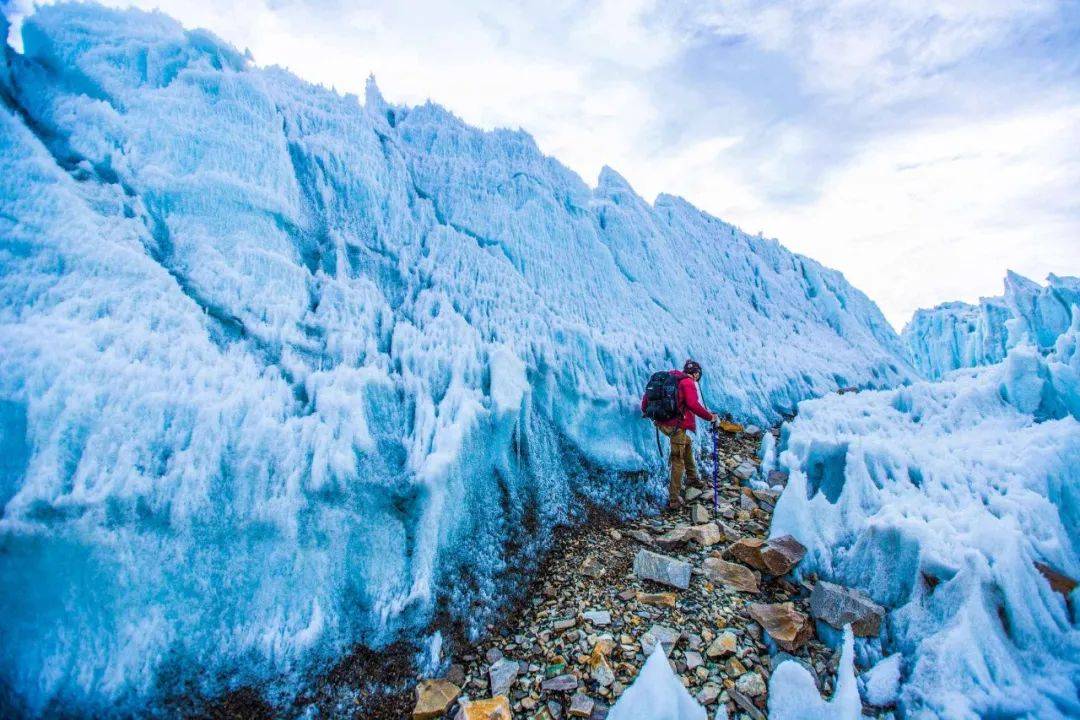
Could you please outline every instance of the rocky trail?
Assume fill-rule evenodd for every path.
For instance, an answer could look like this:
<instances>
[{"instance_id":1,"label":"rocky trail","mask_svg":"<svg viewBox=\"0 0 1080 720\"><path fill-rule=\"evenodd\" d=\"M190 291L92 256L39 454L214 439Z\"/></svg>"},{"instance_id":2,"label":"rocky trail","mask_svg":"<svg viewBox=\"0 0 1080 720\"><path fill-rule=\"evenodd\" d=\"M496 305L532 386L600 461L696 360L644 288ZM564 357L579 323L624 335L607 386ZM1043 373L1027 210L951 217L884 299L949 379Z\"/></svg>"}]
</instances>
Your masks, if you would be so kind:
<instances>
[{"instance_id":1,"label":"rocky trail","mask_svg":"<svg viewBox=\"0 0 1080 720\"><path fill-rule=\"evenodd\" d=\"M857 635L876 635L884 611L863 596L829 583L795 582L788 575L806 550L791 536L765 541L778 492L750 488L745 482L754 474L760 432L735 426L720 434L720 478L717 510L714 515L709 458L700 464L704 484L685 489L686 502L680 509L622 524L602 523L562 531L522 605L489 630L484 640L457 653L445 677L423 680L416 688L413 720L449 718L456 720L559 720L570 716L601 720L638 673L657 642L661 643L682 682L713 717L722 702L731 718L765 718L768 680L775 665L792 657L811 670L823 695L830 695L840 654L816 639L814 617L838 626L850 621ZM787 480L778 472L769 478L773 488Z\"/></svg>"}]
</instances>

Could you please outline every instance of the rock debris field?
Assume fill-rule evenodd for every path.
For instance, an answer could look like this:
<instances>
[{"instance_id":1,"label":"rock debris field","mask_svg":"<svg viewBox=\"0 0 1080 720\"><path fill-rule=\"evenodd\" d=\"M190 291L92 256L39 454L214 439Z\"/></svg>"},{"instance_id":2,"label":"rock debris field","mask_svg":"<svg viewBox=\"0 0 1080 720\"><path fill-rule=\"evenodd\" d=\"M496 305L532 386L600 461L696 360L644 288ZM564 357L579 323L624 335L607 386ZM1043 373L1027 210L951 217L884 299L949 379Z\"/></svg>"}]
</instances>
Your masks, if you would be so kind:
<instances>
[{"instance_id":1,"label":"rock debris field","mask_svg":"<svg viewBox=\"0 0 1080 720\"><path fill-rule=\"evenodd\" d=\"M766 718L768 677L781 660L793 658L811 670L823 695L831 694L839 654L816 639L814 618L839 627L850 622L856 635L877 635L884 611L856 591L809 578L797 583L788 575L806 550L791 536L766 540L777 491L752 489L744 484L755 470L759 431L731 427L720 435L720 477L717 508L714 513L710 461L701 463L702 484L684 489L686 501L680 509L618 525L599 523L563 532L546 559L522 608L488 630L487 638L457 654L444 677L425 679L417 686L413 720L444 718L475 720L589 718L601 720L634 679L657 643L662 644L673 668L692 695L713 715L722 702L731 718ZM786 483L786 476L774 471L769 480L772 487ZM712 440L703 432L698 439L699 451ZM770 656L769 640L777 651Z\"/></svg>"}]
</instances>

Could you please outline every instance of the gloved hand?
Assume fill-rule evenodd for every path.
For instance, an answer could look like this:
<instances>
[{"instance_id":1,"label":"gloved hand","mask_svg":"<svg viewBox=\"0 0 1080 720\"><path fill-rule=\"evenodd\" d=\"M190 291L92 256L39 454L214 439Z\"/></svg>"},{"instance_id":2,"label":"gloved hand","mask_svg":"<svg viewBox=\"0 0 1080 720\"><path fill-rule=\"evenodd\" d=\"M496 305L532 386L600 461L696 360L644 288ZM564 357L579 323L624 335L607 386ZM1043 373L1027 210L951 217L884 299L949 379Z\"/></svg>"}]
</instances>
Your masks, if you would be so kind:
<instances>
[{"instance_id":1,"label":"gloved hand","mask_svg":"<svg viewBox=\"0 0 1080 720\"><path fill-rule=\"evenodd\" d=\"M714 414L712 419L710 422L714 429L719 429L721 420L719 416Z\"/></svg>"}]
</instances>

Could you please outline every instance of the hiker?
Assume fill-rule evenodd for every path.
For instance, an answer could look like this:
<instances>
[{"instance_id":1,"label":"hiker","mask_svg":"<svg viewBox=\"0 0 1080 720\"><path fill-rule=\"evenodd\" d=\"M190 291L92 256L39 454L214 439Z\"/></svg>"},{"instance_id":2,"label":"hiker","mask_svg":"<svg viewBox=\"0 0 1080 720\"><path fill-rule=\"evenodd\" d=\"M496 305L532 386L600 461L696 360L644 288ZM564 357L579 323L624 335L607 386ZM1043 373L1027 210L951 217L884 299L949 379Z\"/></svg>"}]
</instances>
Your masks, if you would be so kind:
<instances>
[{"instance_id":1,"label":"hiker","mask_svg":"<svg viewBox=\"0 0 1080 720\"><path fill-rule=\"evenodd\" d=\"M685 472L688 484L697 484L700 479L693 452L692 440L688 433L696 431L696 415L718 427L720 420L719 416L706 408L700 403L697 383L703 374L700 364L693 360L687 360L682 371L674 370L656 373L650 379L641 403L642 415L652 419L659 431L670 439L670 468L668 509L676 509L681 503L682 478Z\"/></svg>"}]
</instances>

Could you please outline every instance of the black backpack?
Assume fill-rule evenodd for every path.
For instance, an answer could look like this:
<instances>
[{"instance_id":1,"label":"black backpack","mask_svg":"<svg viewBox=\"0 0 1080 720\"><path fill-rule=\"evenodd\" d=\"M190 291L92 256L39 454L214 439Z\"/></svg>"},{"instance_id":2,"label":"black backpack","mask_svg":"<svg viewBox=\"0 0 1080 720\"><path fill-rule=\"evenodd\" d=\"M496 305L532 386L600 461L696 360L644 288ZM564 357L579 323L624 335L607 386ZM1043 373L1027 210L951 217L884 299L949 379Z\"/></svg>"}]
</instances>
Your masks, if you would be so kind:
<instances>
[{"instance_id":1,"label":"black backpack","mask_svg":"<svg viewBox=\"0 0 1080 720\"><path fill-rule=\"evenodd\" d=\"M646 417L658 423L669 422L681 416L682 412L678 397L678 383L686 376L681 373L673 373L666 371L661 371L653 374L646 385L645 394L647 401L646 406L643 412Z\"/></svg>"}]
</instances>

